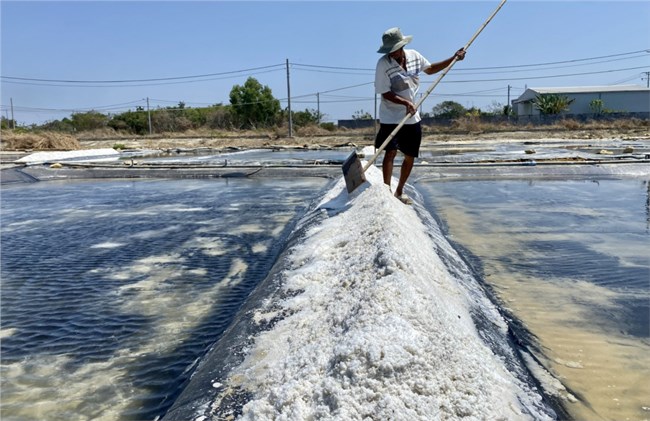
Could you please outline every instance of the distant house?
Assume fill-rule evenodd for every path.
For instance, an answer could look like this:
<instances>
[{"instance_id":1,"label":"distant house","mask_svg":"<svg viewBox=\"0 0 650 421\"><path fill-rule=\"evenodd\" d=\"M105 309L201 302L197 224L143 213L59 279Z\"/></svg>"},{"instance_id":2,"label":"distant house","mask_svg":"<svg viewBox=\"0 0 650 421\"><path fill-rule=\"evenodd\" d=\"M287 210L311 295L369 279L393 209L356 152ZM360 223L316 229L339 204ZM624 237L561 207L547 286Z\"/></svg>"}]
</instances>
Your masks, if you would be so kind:
<instances>
[{"instance_id":1,"label":"distant house","mask_svg":"<svg viewBox=\"0 0 650 421\"><path fill-rule=\"evenodd\" d=\"M615 86L570 87L554 88L529 88L519 97L512 101L513 111L519 116L539 116L540 112L533 103L537 95L544 94L555 94L567 97L574 100L564 114L579 115L590 115L594 113L591 105L593 100L601 100L603 109L615 113L638 113L645 114L650 113L650 89L637 85L621 85Z\"/></svg>"}]
</instances>

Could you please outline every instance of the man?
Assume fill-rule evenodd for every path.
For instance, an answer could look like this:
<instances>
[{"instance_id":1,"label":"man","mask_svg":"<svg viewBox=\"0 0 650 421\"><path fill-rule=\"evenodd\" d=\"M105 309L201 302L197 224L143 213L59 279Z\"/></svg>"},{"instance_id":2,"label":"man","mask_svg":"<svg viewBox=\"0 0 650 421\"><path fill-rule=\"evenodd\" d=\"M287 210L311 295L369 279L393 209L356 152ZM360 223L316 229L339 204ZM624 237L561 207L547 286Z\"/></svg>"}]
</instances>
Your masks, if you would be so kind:
<instances>
[{"instance_id":1,"label":"man","mask_svg":"<svg viewBox=\"0 0 650 421\"><path fill-rule=\"evenodd\" d=\"M393 169L393 165L398 149L405 155L401 168L399 182L395 191L395 196L405 203L411 203L410 199L402 193L404 186L411 172L415 158L419 156L419 151L422 135L419 112L415 107L415 99L419 86L419 74L423 72L428 75L439 72L447 67L454 59L463 60L466 52L461 48L451 58L432 64L417 51L403 48L412 40L413 36L403 36L399 28L390 28L382 35L382 45L378 52L384 54L377 63L375 77L375 92L381 95L379 115L380 127L375 142L375 147L379 148L406 115L411 115L403 126L386 147L382 167L384 183L390 187Z\"/></svg>"}]
</instances>

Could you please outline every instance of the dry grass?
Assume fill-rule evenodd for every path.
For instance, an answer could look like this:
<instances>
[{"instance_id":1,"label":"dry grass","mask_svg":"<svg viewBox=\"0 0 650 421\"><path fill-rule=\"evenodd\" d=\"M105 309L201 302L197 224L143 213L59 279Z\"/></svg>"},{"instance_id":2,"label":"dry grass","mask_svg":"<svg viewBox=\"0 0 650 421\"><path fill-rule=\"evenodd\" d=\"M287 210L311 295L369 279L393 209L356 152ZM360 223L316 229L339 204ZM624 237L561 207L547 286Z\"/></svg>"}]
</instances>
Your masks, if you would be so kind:
<instances>
[{"instance_id":1,"label":"dry grass","mask_svg":"<svg viewBox=\"0 0 650 421\"><path fill-rule=\"evenodd\" d=\"M23 133L7 130L3 130L1 134L1 144L3 150L76 150L81 149L81 145L77 139L71 135L54 132L43 132Z\"/></svg>"},{"instance_id":2,"label":"dry grass","mask_svg":"<svg viewBox=\"0 0 650 421\"><path fill-rule=\"evenodd\" d=\"M569 119L565 119L567 120L563 120L559 123L561 127L562 127L569 130L576 130L581 129L582 125L582 124L575 120Z\"/></svg>"},{"instance_id":3,"label":"dry grass","mask_svg":"<svg viewBox=\"0 0 650 421\"><path fill-rule=\"evenodd\" d=\"M297 135L306 137L313 136L317 136L332 135L332 131L329 131L319 126L314 124L315 125L309 125L302 127L300 127L295 130Z\"/></svg>"},{"instance_id":4,"label":"dry grass","mask_svg":"<svg viewBox=\"0 0 650 421\"><path fill-rule=\"evenodd\" d=\"M98 147L112 147L116 143L123 144L128 148L171 148L183 145L190 147L211 147L215 148L232 147L252 148L273 145L338 145L351 142L358 143L370 142L374 137L374 127L355 129L337 128L333 131L314 125L294 128L293 138L288 138L288 130L286 126L254 130L235 130L195 129L182 132L157 133L150 135L136 135L117 132L109 128L88 132L82 132L75 135L43 131L34 132L3 130L0 137L2 150L69 150ZM454 121L449 125L423 125L423 133L428 139L443 140L461 140L468 136L475 138L477 133L486 138L497 138L504 135L510 138L526 138L532 136L578 138L650 138L650 121L641 119L597 120L586 122L568 119L558 120L555 124L541 125L530 124L520 125L507 122L485 122L478 118L464 117Z\"/></svg>"},{"instance_id":5,"label":"dry grass","mask_svg":"<svg viewBox=\"0 0 650 421\"><path fill-rule=\"evenodd\" d=\"M636 118L625 119L605 120L591 120L587 122L582 122L572 119L562 119L552 124L547 124L541 125L530 123L525 125L506 122L485 122L473 117L462 117L452 121L451 125L445 126L439 125L424 126L424 132L432 134L486 133L529 131L575 131L577 132L610 130L617 131L648 131L650 128L650 121Z\"/></svg>"}]
</instances>

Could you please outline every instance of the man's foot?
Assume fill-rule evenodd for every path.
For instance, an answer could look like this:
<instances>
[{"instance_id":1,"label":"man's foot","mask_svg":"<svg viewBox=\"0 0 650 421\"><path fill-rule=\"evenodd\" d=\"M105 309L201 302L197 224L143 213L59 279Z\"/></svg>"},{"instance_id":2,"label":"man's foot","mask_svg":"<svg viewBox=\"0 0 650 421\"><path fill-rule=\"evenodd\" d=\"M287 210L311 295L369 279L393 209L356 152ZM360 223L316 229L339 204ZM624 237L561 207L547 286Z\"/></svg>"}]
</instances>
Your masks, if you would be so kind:
<instances>
[{"instance_id":1,"label":"man's foot","mask_svg":"<svg viewBox=\"0 0 650 421\"><path fill-rule=\"evenodd\" d=\"M396 197L403 203L409 205L411 205L413 202L409 197L404 194L400 194L402 195L397 196L399 195L394 196Z\"/></svg>"}]
</instances>

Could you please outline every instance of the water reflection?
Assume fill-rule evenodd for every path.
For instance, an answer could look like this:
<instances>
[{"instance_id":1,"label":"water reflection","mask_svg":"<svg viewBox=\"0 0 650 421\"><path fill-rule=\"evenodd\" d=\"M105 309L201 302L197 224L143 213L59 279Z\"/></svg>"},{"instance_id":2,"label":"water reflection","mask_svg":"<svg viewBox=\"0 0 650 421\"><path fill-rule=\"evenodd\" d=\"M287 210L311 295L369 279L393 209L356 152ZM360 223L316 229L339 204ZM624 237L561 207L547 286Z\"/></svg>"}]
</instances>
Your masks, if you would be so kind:
<instances>
[{"instance_id":1,"label":"water reflection","mask_svg":"<svg viewBox=\"0 0 650 421\"><path fill-rule=\"evenodd\" d=\"M172 404L198 359L221 334L252 289L270 270L295 220L300 217L327 181L323 179L260 180L226 179L195 180L47 182L2 189L2 332L2 419L153 419Z\"/></svg>"},{"instance_id":2,"label":"water reflection","mask_svg":"<svg viewBox=\"0 0 650 421\"><path fill-rule=\"evenodd\" d=\"M631 179L617 180L605 179L556 181L557 180L483 180L417 183L417 187L423 194L427 203L441 218L451 240L467 251L473 264L493 290L505 309L519 319L538 342L536 347L540 358L555 375L581 398L580 402L568 403L568 409L576 419L642 419L648 416L650 385L647 380L650 376L650 261L648 253L648 180Z\"/></svg>"}]
</instances>

